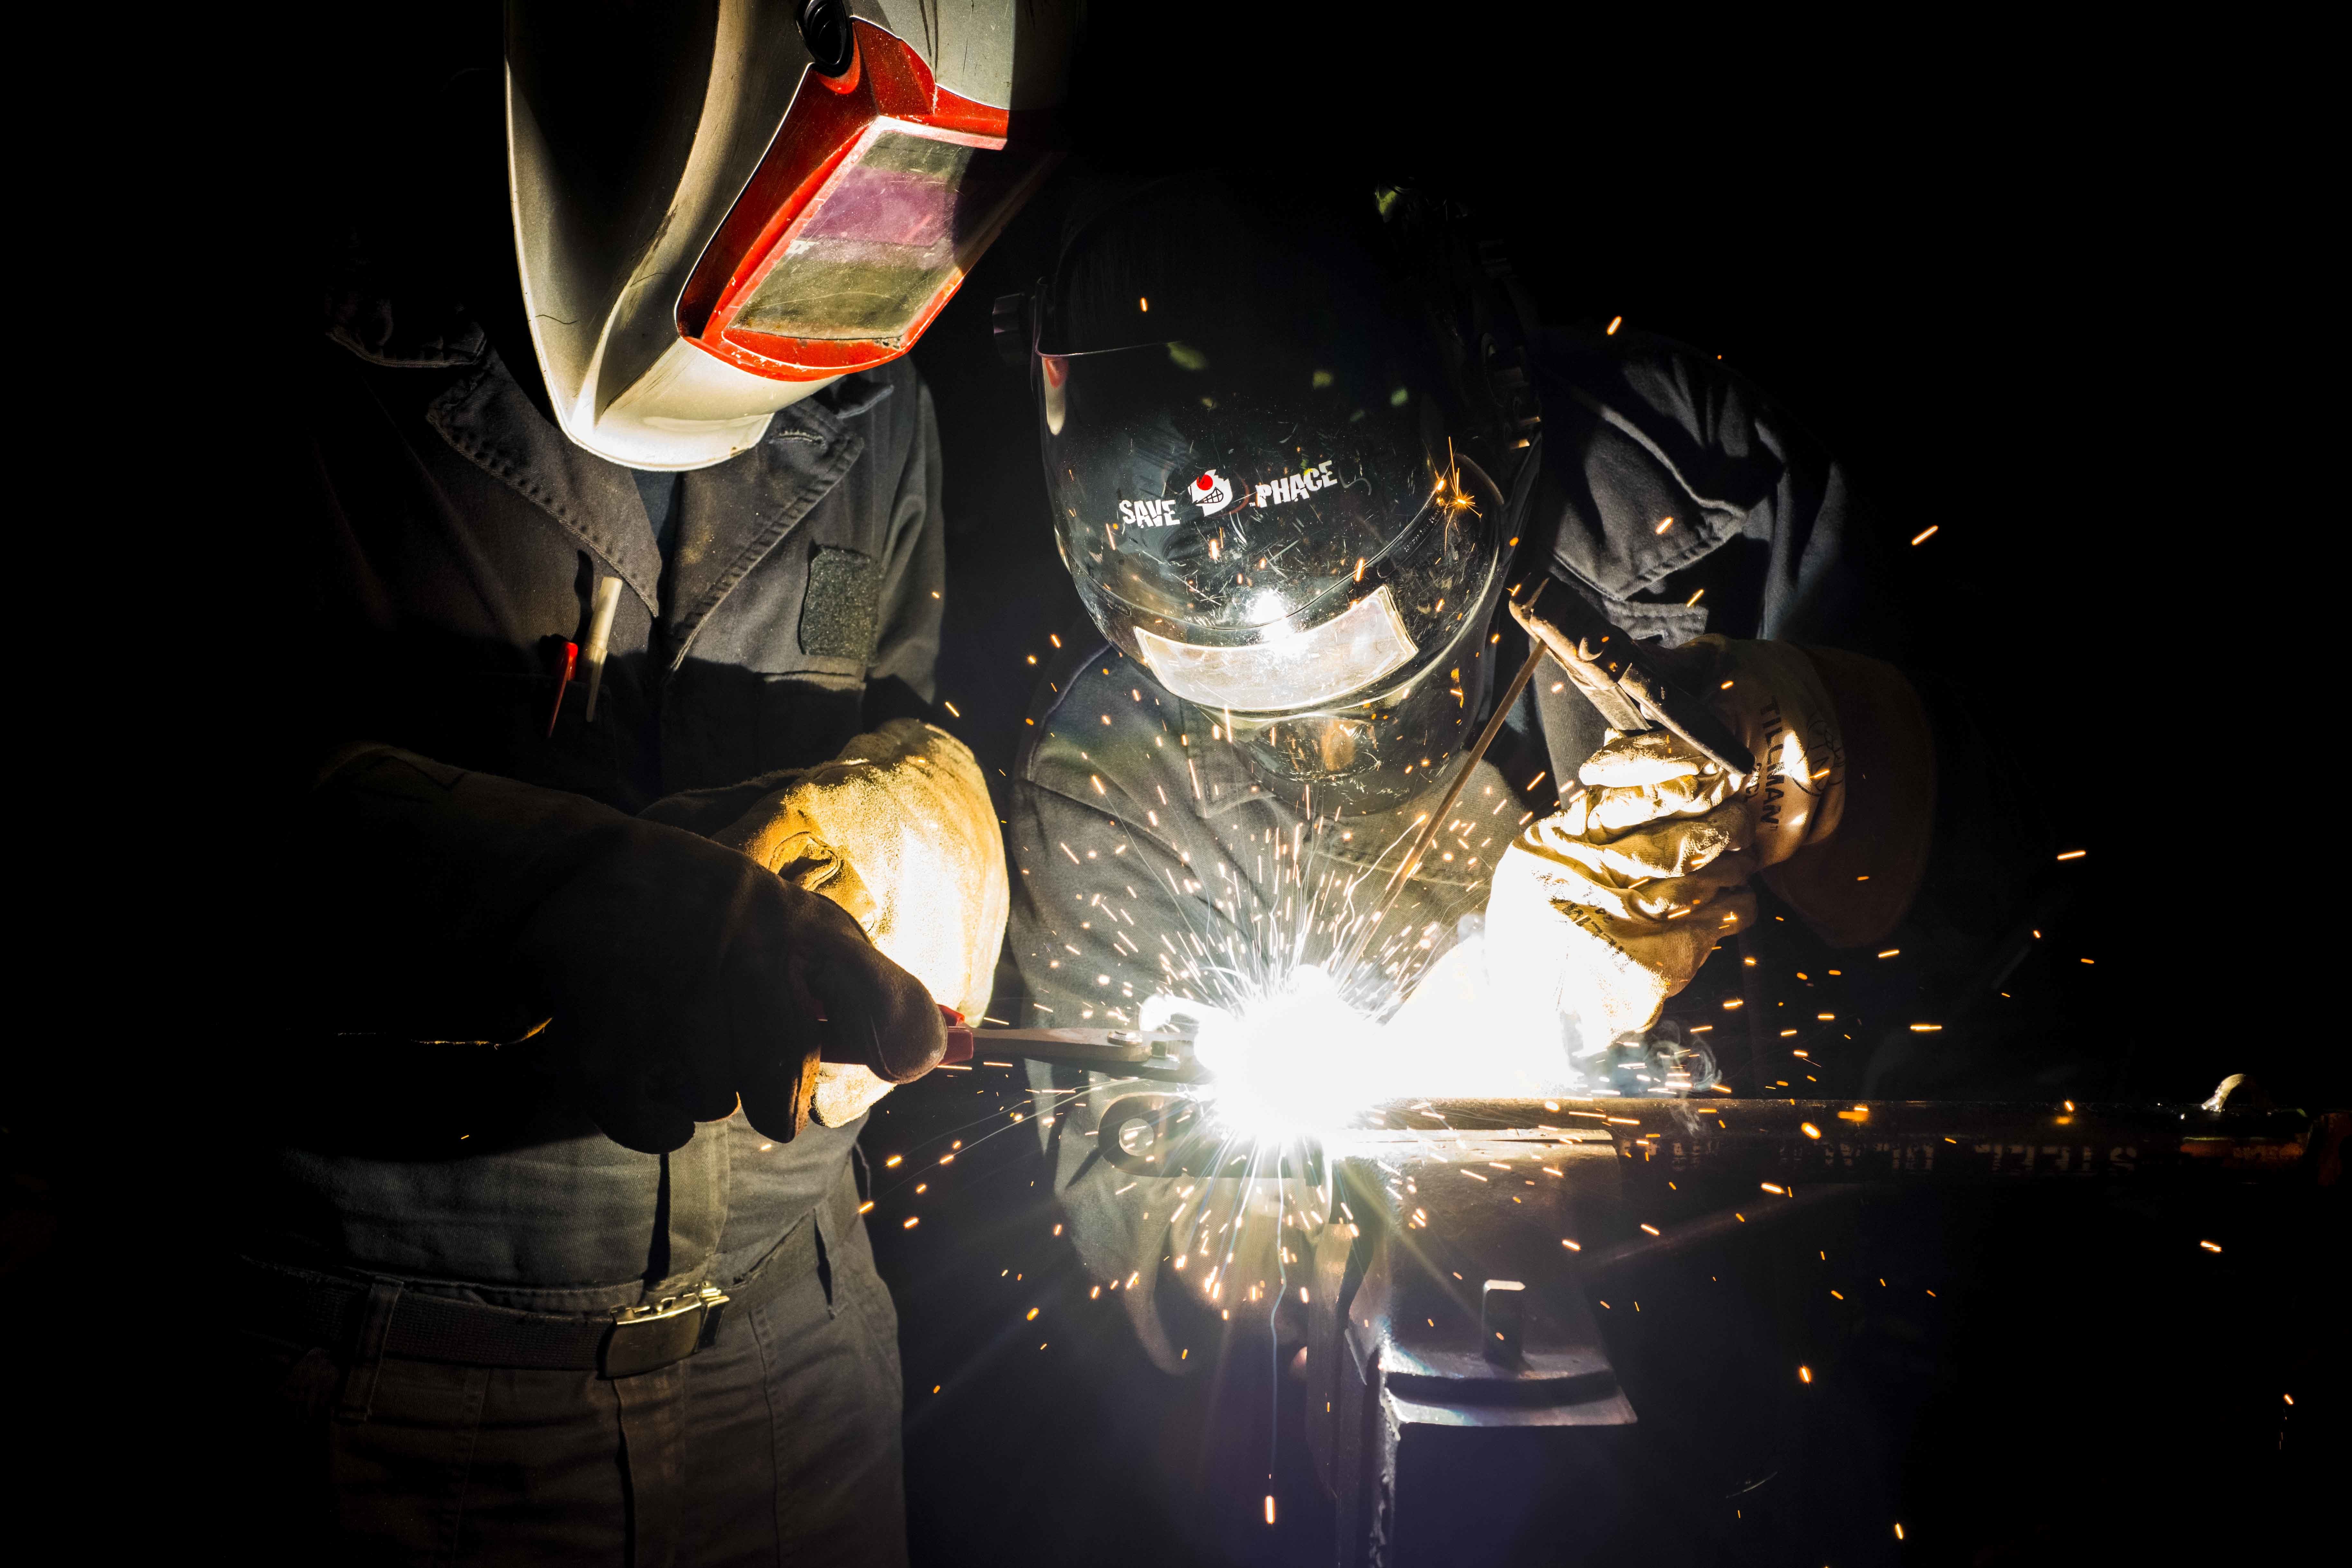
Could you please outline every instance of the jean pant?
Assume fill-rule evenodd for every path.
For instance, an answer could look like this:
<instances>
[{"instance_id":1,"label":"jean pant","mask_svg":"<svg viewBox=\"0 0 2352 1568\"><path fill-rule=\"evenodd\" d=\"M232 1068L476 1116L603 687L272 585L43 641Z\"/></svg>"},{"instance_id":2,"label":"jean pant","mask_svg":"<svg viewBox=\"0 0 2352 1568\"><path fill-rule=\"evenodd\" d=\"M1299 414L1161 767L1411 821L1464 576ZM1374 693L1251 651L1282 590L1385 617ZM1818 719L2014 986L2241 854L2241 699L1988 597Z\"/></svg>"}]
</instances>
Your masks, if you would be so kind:
<instances>
[{"instance_id":1,"label":"jean pant","mask_svg":"<svg viewBox=\"0 0 2352 1568\"><path fill-rule=\"evenodd\" d=\"M847 1229L814 1268L748 1312L730 1308L714 1344L678 1363L634 1376L460 1365L386 1356L378 1363L364 1419L350 1418L350 1348L300 1344L257 1331L244 1333L235 1399L245 1426L236 1448L265 1497L257 1523L288 1560L346 1563L626 1564L634 1568L728 1568L750 1563L903 1568L906 1558L896 1316L860 1221Z\"/></svg>"}]
</instances>

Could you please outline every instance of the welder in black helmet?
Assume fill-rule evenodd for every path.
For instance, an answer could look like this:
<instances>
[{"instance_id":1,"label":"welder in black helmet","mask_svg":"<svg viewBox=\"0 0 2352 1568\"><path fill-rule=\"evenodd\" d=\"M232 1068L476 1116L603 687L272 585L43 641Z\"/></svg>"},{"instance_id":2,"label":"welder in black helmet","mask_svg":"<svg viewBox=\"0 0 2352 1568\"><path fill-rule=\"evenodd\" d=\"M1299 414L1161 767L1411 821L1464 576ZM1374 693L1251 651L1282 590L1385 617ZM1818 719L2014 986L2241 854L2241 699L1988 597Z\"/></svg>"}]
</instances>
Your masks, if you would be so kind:
<instances>
[{"instance_id":1,"label":"welder in black helmet","mask_svg":"<svg viewBox=\"0 0 2352 1568\"><path fill-rule=\"evenodd\" d=\"M1073 219L1053 277L998 310L1003 330L1027 331L1054 528L1100 640L1073 651L1039 690L1015 786L1013 943L1036 1024L1132 1026L1220 1006L1316 965L1355 1007L1384 1015L1424 976L1523 1021L1531 1055L1502 1064L1514 1084L1462 1081L1474 1054L1437 1034L1396 1092L1592 1086L1592 1059L1654 1026L1716 951L1766 922L1835 950L1879 942L1911 910L1937 847L1937 699L1878 654L1901 655L1888 607L1871 601L1863 563L1885 529L1859 513L1843 469L1785 412L1710 355L1615 325L1543 331L1454 210L1405 190L1318 201L1193 176L1109 195ZM1645 644L1757 758L1735 773L1665 731L1617 732L1556 664L1541 667L1370 942L1355 941L1528 645L1507 602L1542 620L1545 595L1570 595ZM1066 1195L1089 1266L1102 1278L1157 1277L1175 1196L1152 1181L1119 1201L1098 1161ZM2006 910L2023 885L2000 856L1959 855ZM1086 1165L1082 1113L1059 1124L1063 1185ZM1963 966L1980 935L1936 928L1915 940ZM1691 1044L1722 1022L1725 978L1693 1002ZM1129 1299L1147 1345L1175 1364L1143 1285ZM1945 850L2033 835L2004 819L1946 839Z\"/></svg>"},{"instance_id":2,"label":"welder in black helmet","mask_svg":"<svg viewBox=\"0 0 2352 1568\"><path fill-rule=\"evenodd\" d=\"M267 1561L899 1563L906 1560L895 1314L865 1236L855 1149L871 1105L941 1059L942 1011L984 1007L1006 918L1002 837L978 765L932 707L945 575L940 444L930 395L906 353L1051 161L1017 121L1057 92L1055 5L972 5L892 27L838 5L517 4L435 36L437 13L351 16L361 37L321 51L320 275L287 297L322 310L279 382L278 426L299 452L301 584L268 687L283 752L258 773L278 837L255 881L280 922L254 952L254 1045L238 1055L242 1159L214 1229L234 1381L251 1420L236 1448Z\"/></svg>"}]
</instances>

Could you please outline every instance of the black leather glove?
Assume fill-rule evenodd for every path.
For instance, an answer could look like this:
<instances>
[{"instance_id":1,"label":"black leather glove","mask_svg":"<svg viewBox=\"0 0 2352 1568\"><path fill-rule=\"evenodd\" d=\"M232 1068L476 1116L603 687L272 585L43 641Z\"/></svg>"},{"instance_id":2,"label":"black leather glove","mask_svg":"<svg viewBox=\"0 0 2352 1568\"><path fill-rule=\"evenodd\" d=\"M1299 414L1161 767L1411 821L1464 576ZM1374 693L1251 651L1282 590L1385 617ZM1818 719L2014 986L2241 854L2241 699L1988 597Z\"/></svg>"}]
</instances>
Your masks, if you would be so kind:
<instances>
[{"instance_id":1,"label":"black leather glove","mask_svg":"<svg viewBox=\"0 0 2352 1568\"><path fill-rule=\"evenodd\" d=\"M827 900L786 884L746 856L682 830L631 817L581 796L454 768L386 747L348 752L313 793L292 849L305 1027L441 1042L513 1040L548 1019L548 1045L586 1110L616 1142L651 1152L683 1146L698 1121L723 1120L739 1103L762 1134L786 1141L804 1125L821 1058L861 1063L895 1082L921 1076L945 1050L944 1025L924 987L874 948L854 920Z\"/></svg>"}]
</instances>

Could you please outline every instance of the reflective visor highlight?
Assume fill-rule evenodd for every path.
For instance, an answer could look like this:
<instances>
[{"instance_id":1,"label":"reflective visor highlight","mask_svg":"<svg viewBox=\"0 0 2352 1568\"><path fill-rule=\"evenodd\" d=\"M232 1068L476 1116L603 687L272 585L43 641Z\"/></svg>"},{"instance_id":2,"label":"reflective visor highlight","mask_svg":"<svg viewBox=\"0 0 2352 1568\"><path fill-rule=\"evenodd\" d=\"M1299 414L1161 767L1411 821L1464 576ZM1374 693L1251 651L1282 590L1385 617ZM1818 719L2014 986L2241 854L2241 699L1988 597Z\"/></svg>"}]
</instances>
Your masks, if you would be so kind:
<instances>
[{"instance_id":1,"label":"reflective visor highlight","mask_svg":"<svg viewBox=\"0 0 2352 1568\"><path fill-rule=\"evenodd\" d=\"M1416 649L1385 584L1375 593L1350 605L1342 614L1314 627L1237 647L1215 647L1175 641L1139 626L1135 630L1140 652L1158 680L1177 696L1208 706L1258 711L1311 707L1363 689L1408 663Z\"/></svg>"}]
</instances>

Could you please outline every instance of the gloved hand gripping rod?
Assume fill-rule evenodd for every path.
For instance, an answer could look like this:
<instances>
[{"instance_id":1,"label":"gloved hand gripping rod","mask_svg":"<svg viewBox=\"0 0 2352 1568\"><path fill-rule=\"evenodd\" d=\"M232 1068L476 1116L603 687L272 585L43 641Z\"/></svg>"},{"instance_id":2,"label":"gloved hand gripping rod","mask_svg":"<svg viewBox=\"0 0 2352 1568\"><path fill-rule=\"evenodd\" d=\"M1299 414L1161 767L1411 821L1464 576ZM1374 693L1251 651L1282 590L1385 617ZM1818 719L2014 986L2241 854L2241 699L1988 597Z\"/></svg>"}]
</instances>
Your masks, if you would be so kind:
<instances>
[{"instance_id":1,"label":"gloved hand gripping rod","mask_svg":"<svg viewBox=\"0 0 2352 1568\"><path fill-rule=\"evenodd\" d=\"M1337 969L1342 976L1351 972L1443 826L1452 807L1547 653L1552 655L1612 728L1627 733L1665 728L1731 773L1746 774L1756 767L1754 756L1703 701L1671 680L1646 657L1634 638L1569 592L1553 597L1559 610L1538 615L1535 608L1553 581L1548 575L1524 603L1512 599L1509 611L1531 639L1530 654L1507 689L1475 742L1468 749L1448 789L1387 884L1381 901L1364 924Z\"/></svg>"}]
</instances>

